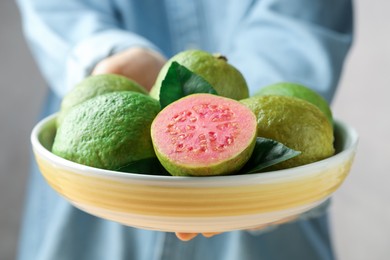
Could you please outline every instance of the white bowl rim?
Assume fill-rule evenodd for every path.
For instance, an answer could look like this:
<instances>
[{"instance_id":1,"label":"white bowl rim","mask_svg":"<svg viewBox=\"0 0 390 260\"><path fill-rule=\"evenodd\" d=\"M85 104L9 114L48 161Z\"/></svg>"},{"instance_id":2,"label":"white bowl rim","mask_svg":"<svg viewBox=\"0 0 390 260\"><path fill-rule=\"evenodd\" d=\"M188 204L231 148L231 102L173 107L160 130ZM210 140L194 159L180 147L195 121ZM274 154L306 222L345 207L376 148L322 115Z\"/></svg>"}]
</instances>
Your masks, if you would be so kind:
<instances>
[{"instance_id":1,"label":"white bowl rim","mask_svg":"<svg viewBox=\"0 0 390 260\"><path fill-rule=\"evenodd\" d=\"M241 183L245 183L250 184L255 182L257 183L262 181L266 182L270 180L281 179L288 179L301 178L315 172L313 169L326 168L335 163L341 161L346 157L349 157L351 153L355 152L359 137L355 129L338 119L334 119L335 125L342 129L347 133L346 148L331 157L312 163L292 168L269 172L220 176L197 177L189 176L169 176L153 175L123 172L101 169L83 165L61 158L45 148L40 142L38 138L40 132L46 124L56 117L57 112L44 118L35 125L31 133L30 137L32 145L34 151L40 154L46 159L58 165L57 167L66 168L80 174L84 174L121 179L130 179L135 181L148 182L168 183L173 185L188 184L207 184L214 185L220 183L234 185Z\"/></svg>"}]
</instances>

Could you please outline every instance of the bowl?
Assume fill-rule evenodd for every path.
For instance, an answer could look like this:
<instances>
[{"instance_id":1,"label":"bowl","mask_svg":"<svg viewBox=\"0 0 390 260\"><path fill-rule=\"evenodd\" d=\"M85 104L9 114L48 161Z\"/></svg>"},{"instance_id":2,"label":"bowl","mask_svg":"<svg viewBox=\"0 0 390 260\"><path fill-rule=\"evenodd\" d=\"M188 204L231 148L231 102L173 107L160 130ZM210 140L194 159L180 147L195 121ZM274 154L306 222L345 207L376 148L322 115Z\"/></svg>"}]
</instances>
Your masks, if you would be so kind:
<instances>
[{"instance_id":1,"label":"bowl","mask_svg":"<svg viewBox=\"0 0 390 260\"><path fill-rule=\"evenodd\" d=\"M221 232L254 228L306 212L328 199L339 187L349 174L357 147L358 136L355 130L343 122L335 120L335 142L336 154L329 158L313 163L298 167L270 172L241 175L203 177L181 177L150 175L118 172L90 167L69 161L50 153L56 130L55 124L56 113L40 121L34 128L31 135L33 151L38 165L43 176L51 187L76 207L95 216L120 223L129 226L146 229L171 232Z\"/></svg>"}]
</instances>

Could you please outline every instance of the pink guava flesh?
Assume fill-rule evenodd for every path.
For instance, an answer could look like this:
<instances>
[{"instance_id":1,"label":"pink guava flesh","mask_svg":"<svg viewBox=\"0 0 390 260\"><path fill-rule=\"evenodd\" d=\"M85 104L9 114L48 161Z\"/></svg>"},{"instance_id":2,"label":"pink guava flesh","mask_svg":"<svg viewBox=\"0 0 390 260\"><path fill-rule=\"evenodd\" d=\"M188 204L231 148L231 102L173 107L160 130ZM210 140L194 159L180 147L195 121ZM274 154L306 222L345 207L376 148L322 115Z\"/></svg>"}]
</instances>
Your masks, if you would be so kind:
<instances>
[{"instance_id":1,"label":"pink guava flesh","mask_svg":"<svg viewBox=\"0 0 390 260\"><path fill-rule=\"evenodd\" d=\"M152 138L155 150L158 157L167 170L174 175L202 175L227 174L233 172L242 167L244 163L248 160L253 149L256 136L256 118L252 111L240 103L234 100L210 94L193 94L177 101L169 105L158 114L152 125Z\"/></svg>"}]
</instances>

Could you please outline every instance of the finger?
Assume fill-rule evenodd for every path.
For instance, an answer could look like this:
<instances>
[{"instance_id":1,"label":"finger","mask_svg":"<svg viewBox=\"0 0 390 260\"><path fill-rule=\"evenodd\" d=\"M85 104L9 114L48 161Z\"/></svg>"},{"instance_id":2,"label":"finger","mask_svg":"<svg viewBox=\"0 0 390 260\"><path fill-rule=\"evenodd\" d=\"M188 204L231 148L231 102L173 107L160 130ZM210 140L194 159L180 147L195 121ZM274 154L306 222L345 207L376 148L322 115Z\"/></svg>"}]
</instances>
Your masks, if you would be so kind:
<instances>
[{"instance_id":1,"label":"finger","mask_svg":"<svg viewBox=\"0 0 390 260\"><path fill-rule=\"evenodd\" d=\"M175 233L177 237L177 238L183 241L188 241L194 238L199 234L197 233L183 233L177 232Z\"/></svg>"},{"instance_id":2,"label":"finger","mask_svg":"<svg viewBox=\"0 0 390 260\"><path fill-rule=\"evenodd\" d=\"M203 236L207 238L213 237L214 236L220 234L220 232L205 232L207 233L202 233Z\"/></svg>"},{"instance_id":3,"label":"finger","mask_svg":"<svg viewBox=\"0 0 390 260\"><path fill-rule=\"evenodd\" d=\"M113 62L111 57L103 60L96 65L91 74L91 75L110 74L120 74L120 71L119 66L115 66L117 65Z\"/></svg>"},{"instance_id":4,"label":"finger","mask_svg":"<svg viewBox=\"0 0 390 260\"><path fill-rule=\"evenodd\" d=\"M166 62L165 57L158 53L154 51L148 50L141 48L130 48L130 49L117 53L109 57L104 59L97 64L92 72L92 75L105 74L118 74L129 78L135 81L142 86L149 90L151 89L161 69ZM149 73L145 73L146 70Z\"/></svg>"}]
</instances>

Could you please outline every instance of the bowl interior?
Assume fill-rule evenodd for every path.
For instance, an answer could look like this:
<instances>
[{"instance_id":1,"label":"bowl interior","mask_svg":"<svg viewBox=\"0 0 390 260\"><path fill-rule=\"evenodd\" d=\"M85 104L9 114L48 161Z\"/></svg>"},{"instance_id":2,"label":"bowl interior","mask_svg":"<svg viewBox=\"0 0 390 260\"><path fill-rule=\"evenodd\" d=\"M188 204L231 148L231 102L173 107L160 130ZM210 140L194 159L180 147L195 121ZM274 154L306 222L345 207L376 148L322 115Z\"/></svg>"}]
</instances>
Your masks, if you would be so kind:
<instances>
[{"instance_id":1,"label":"bowl interior","mask_svg":"<svg viewBox=\"0 0 390 260\"><path fill-rule=\"evenodd\" d=\"M108 175L118 177L150 178L173 181L175 179L191 179L191 181L206 179L203 177L188 177L166 176L126 173L119 172L95 168L83 165L69 161L54 155L51 151L56 132L56 113L40 121L32 131L31 138L32 144L34 149L49 160L56 164L76 169L78 171L83 171L97 174ZM331 165L336 163L349 154L355 151L358 141L358 136L356 131L351 127L339 120L335 119L334 122L334 132L335 140L334 144L335 148L335 155L324 160L301 166L293 168L270 172L266 172L255 174L247 174L253 177L252 175L262 175L265 179L267 175L281 174L284 176L290 174L296 174L296 172L300 172L323 165ZM207 179L211 179L215 178L220 179L234 178L237 176L244 177L244 175L235 174L237 175L223 176L215 176L207 177Z\"/></svg>"},{"instance_id":2,"label":"bowl interior","mask_svg":"<svg viewBox=\"0 0 390 260\"><path fill-rule=\"evenodd\" d=\"M51 151L54 140L56 133L56 116L52 116L47 118L41 126L36 133L37 135L38 141L47 151Z\"/></svg>"}]
</instances>

